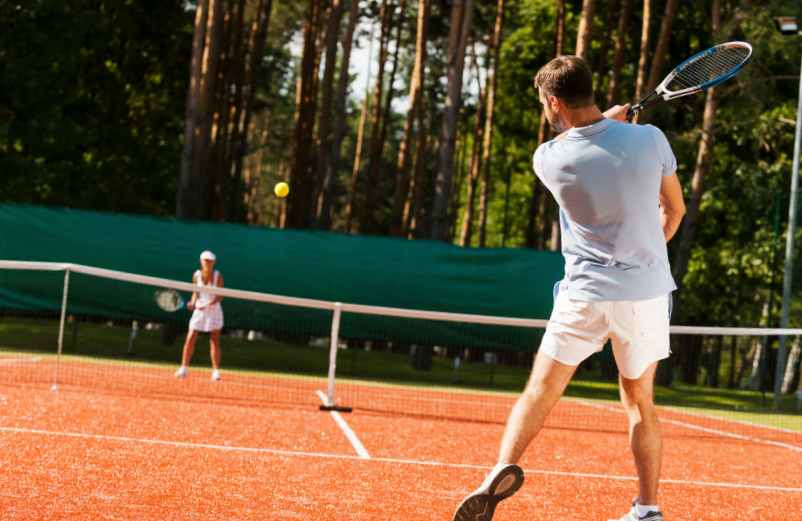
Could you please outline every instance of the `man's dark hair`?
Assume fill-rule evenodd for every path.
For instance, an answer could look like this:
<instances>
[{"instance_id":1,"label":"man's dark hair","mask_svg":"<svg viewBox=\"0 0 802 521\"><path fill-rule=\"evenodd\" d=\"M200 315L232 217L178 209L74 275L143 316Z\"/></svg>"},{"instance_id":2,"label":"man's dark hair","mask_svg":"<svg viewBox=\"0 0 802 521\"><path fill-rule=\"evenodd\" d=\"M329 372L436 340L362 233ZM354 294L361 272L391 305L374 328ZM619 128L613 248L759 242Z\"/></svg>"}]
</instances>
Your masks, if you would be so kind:
<instances>
[{"instance_id":1,"label":"man's dark hair","mask_svg":"<svg viewBox=\"0 0 802 521\"><path fill-rule=\"evenodd\" d=\"M534 78L534 87L541 90L548 96L555 96L560 99L570 108L576 108L588 106L594 104L593 87L593 78L591 70L587 63L579 56L565 55L553 59L539 69Z\"/></svg>"}]
</instances>

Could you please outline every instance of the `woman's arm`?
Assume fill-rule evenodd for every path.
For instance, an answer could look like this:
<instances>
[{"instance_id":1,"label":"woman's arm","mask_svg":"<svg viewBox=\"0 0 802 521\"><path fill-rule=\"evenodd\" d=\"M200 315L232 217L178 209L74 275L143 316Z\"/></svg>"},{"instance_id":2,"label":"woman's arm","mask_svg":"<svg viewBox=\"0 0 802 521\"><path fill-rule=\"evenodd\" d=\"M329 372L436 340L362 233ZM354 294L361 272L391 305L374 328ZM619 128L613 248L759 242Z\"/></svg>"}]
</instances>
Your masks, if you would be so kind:
<instances>
[{"instance_id":1,"label":"woman's arm","mask_svg":"<svg viewBox=\"0 0 802 521\"><path fill-rule=\"evenodd\" d=\"M219 273L217 279L217 284L216 286L223 289L224 285L223 276ZM216 304L222 301L223 297L224 296L216 295L212 301L212 304Z\"/></svg>"},{"instance_id":2,"label":"woman's arm","mask_svg":"<svg viewBox=\"0 0 802 521\"><path fill-rule=\"evenodd\" d=\"M197 293L193 292L190 300L188 304L187 305L187 309L192 310L194 310L197 297ZM192 279L192 284L196 284L196 278L194 273Z\"/></svg>"}]
</instances>

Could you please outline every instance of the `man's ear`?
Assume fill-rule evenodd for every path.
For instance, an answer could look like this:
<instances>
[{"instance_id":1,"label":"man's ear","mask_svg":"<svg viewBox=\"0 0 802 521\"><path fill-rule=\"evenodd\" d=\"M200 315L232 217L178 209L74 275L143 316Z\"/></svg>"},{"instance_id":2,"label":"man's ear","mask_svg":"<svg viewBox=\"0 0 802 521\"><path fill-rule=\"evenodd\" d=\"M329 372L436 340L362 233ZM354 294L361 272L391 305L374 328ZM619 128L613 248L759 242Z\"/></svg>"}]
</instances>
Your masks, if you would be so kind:
<instances>
[{"instance_id":1,"label":"man's ear","mask_svg":"<svg viewBox=\"0 0 802 521\"><path fill-rule=\"evenodd\" d=\"M550 95L548 98L549 105L553 112L558 113L559 113L562 107L562 105L560 101L556 96Z\"/></svg>"}]
</instances>

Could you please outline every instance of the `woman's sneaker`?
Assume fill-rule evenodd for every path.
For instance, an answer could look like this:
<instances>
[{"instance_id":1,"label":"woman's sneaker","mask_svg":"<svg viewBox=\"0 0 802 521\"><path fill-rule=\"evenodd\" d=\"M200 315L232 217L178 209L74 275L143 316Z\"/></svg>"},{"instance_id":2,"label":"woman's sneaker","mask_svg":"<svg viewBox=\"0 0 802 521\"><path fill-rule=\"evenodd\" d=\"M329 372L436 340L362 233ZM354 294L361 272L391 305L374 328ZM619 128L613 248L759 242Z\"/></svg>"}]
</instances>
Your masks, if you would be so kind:
<instances>
[{"instance_id":1,"label":"woman's sneaker","mask_svg":"<svg viewBox=\"0 0 802 521\"><path fill-rule=\"evenodd\" d=\"M637 506L637 500L633 501L631 510L626 514L622 517L617 520L608 520L611 521L664 521L662 512L658 511L650 511L644 516L639 516Z\"/></svg>"},{"instance_id":2,"label":"woman's sneaker","mask_svg":"<svg viewBox=\"0 0 802 521\"><path fill-rule=\"evenodd\" d=\"M524 478L522 469L518 466L513 464L497 465L489 474L482 485L463 500L454 514L454 521L491 521L498 502L513 495L522 486Z\"/></svg>"}]
</instances>

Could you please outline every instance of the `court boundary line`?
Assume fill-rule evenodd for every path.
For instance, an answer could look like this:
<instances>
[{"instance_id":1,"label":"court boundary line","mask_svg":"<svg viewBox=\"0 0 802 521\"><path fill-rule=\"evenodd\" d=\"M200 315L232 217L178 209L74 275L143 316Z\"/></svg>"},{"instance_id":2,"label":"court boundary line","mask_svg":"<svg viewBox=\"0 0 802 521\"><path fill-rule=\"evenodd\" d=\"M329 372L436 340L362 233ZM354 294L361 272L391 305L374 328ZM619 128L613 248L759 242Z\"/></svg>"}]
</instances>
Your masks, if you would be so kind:
<instances>
[{"instance_id":1,"label":"court boundary line","mask_svg":"<svg viewBox=\"0 0 802 521\"><path fill-rule=\"evenodd\" d=\"M662 406L658 405L661 409L669 411L699 418L703 418L737 424L765 430L798 435L802 435L802 432L787 428L771 425L766 425L752 422L745 420L738 419L715 415L708 415L700 411L696 408L688 406L693 410L686 410L681 406L666 405ZM741 411L737 409L731 412L742 413L751 413L747 410ZM758 412L755 414L771 414L771 412Z\"/></svg>"},{"instance_id":2,"label":"court boundary line","mask_svg":"<svg viewBox=\"0 0 802 521\"><path fill-rule=\"evenodd\" d=\"M31 434L128 443L135 443L194 449L204 449L231 452L256 453L290 457L309 457L325 459L336 459L356 461L366 461L365 459L355 455L327 452L308 452L268 448L224 445L142 438L74 432L54 431L16 427L0 427L0 432L15 434ZM742 483L713 482L664 478L660 480L661 484L669 484L716 488L742 489L778 492L802 493L802 488ZM491 470L493 466L442 462L433 460L417 460L402 458L372 457L367 461L384 463L480 470ZM615 481L637 481L638 477L632 476L562 471L543 469L524 469L526 473L551 476L597 479Z\"/></svg>"},{"instance_id":3,"label":"court boundary line","mask_svg":"<svg viewBox=\"0 0 802 521\"><path fill-rule=\"evenodd\" d=\"M335 410L330 411L332 417L344 434L361 460L362 459L371 459L370 455L356 434L342 417L339 412ZM326 395L321 390L317 390L316 393L324 405L328 402Z\"/></svg>"},{"instance_id":4,"label":"court boundary line","mask_svg":"<svg viewBox=\"0 0 802 521\"><path fill-rule=\"evenodd\" d=\"M662 417L658 418L661 423L667 423L690 429L718 435L724 437L728 437L744 441L774 446L790 450L796 452L802 452L802 447L782 442L734 433L718 429L706 427L678 420ZM597 403L582 401L586 406L623 414L627 414L619 408ZM712 420L719 420L713 416ZM681 413L681 411L672 411L677 412Z\"/></svg>"},{"instance_id":5,"label":"court boundary line","mask_svg":"<svg viewBox=\"0 0 802 521\"><path fill-rule=\"evenodd\" d=\"M33 357L0 357L0 365L8 365L16 363L37 363L41 361L41 357L37 356Z\"/></svg>"}]
</instances>

